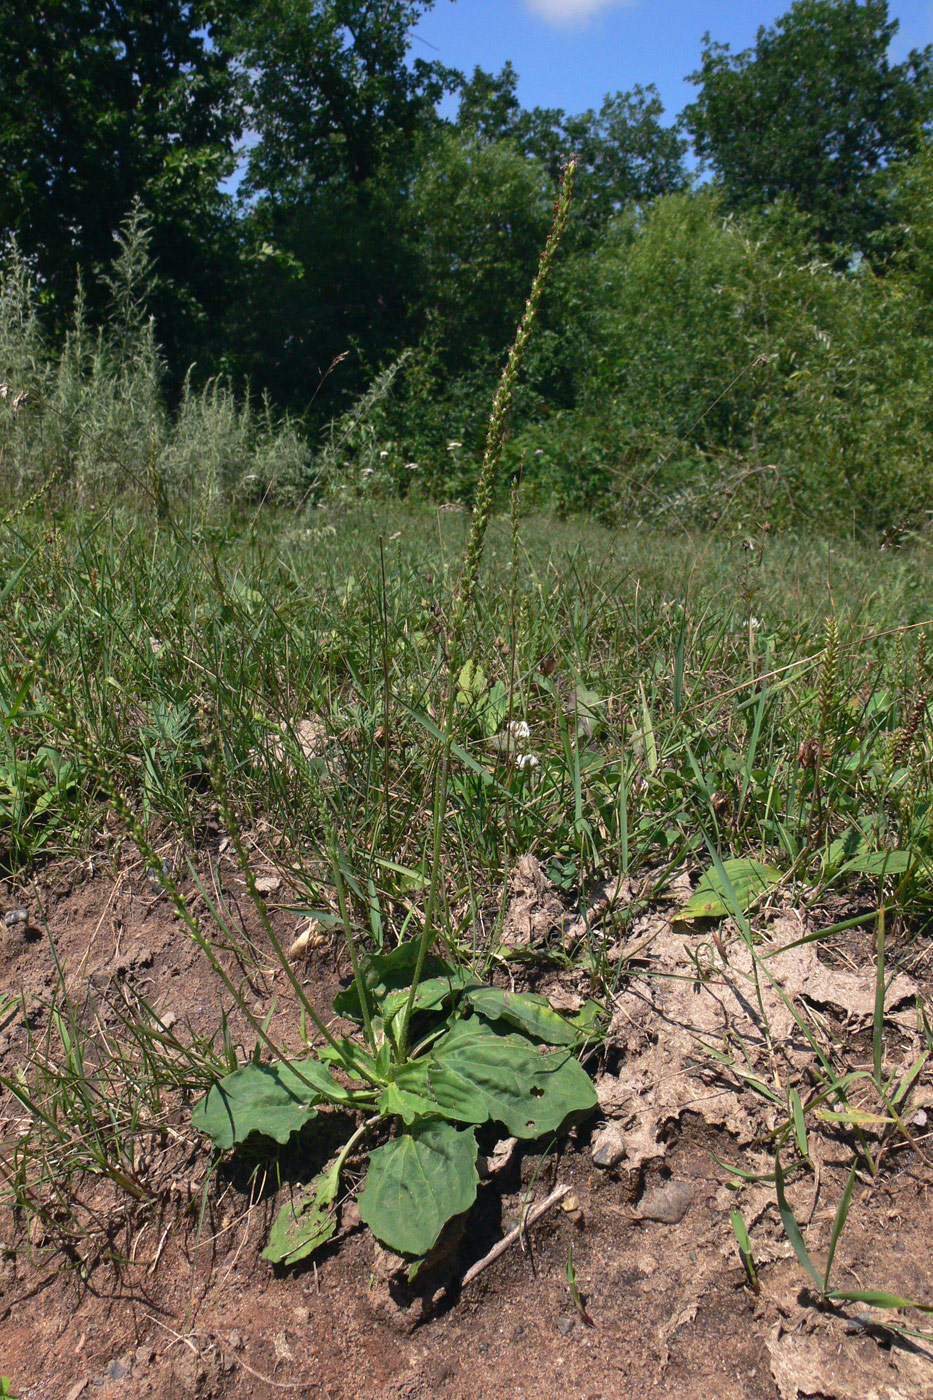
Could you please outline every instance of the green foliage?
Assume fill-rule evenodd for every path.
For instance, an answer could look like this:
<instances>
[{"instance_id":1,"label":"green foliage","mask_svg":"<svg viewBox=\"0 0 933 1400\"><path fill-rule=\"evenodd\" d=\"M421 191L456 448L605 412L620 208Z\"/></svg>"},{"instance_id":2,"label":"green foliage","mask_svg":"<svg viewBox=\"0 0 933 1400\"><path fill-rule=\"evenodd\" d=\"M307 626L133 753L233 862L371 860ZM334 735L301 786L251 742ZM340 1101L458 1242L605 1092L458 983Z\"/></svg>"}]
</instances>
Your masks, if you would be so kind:
<instances>
[{"instance_id":1,"label":"green foliage","mask_svg":"<svg viewBox=\"0 0 933 1400\"><path fill-rule=\"evenodd\" d=\"M338 1160L332 1167L316 1176L309 1185L295 1192L278 1214L270 1232L268 1244L262 1257L276 1263L293 1264L307 1257L333 1237L337 1227L335 1204L339 1189L342 1163Z\"/></svg>"},{"instance_id":2,"label":"green foliage","mask_svg":"<svg viewBox=\"0 0 933 1400\"><path fill-rule=\"evenodd\" d=\"M242 15L231 13L229 39L248 73L251 123L257 139L251 148L245 188L250 194L267 193L278 203L344 182L362 186L409 147L412 137L435 120L434 107L455 76L440 64L419 58L407 63L410 35L421 15L433 7L433 0L389 0L377 10L363 0L288 0L273 12L262 5L247 5Z\"/></svg>"},{"instance_id":3,"label":"green foliage","mask_svg":"<svg viewBox=\"0 0 933 1400\"><path fill-rule=\"evenodd\" d=\"M8 503L37 493L77 500L92 508L124 493L162 513L180 502L204 512L252 501L297 502L314 486L312 455L293 422L274 413L268 401L257 410L248 397L237 400L226 381L213 381L199 390L186 378L176 414L170 417L164 397L163 364L147 309L152 288L151 225L139 206L134 206L118 237L118 255L107 278L112 308L106 329L95 334L89 330L81 288L61 353L57 353L41 330L37 306L38 292L24 259L14 252L0 271L0 383L7 387L0 408L0 488Z\"/></svg>"},{"instance_id":4,"label":"green foliage","mask_svg":"<svg viewBox=\"0 0 933 1400\"><path fill-rule=\"evenodd\" d=\"M620 220L598 253L572 269L561 289L591 351L577 368L576 406L520 430L509 445L509 467L522 470L529 494L560 508L597 511L605 516L728 522L733 529L811 520L821 529L904 528L924 524L928 481L924 447L931 358L922 329L922 303L893 277L876 276L865 266L842 275L817 258L799 221L785 205L759 221L727 217L715 190L662 199L645 214Z\"/></svg>"},{"instance_id":5,"label":"green foliage","mask_svg":"<svg viewBox=\"0 0 933 1400\"><path fill-rule=\"evenodd\" d=\"M718 919L737 914L744 915L772 888L782 880L782 873L751 858L733 858L709 868L703 873L691 898L678 912L676 917L678 921L711 918Z\"/></svg>"},{"instance_id":6,"label":"green foliage","mask_svg":"<svg viewBox=\"0 0 933 1400\"><path fill-rule=\"evenodd\" d=\"M397 1252L422 1257L433 1247L447 1221L472 1207L479 1179L476 1164L478 1145L474 1133L456 1128L448 1121L427 1117L414 1122L409 1130L372 1152L365 1186L359 1196L360 1217L383 1243Z\"/></svg>"},{"instance_id":7,"label":"green foliage","mask_svg":"<svg viewBox=\"0 0 933 1400\"><path fill-rule=\"evenodd\" d=\"M483 143L452 131L432 139L412 189L410 215L412 230L421 230L418 243L422 311L432 335L442 347L443 372L455 375L493 355L497 360L509 342L520 315L550 221L556 184L539 161L528 158L512 142Z\"/></svg>"},{"instance_id":8,"label":"green foliage","mask_svg":"<svg viewBox=\"0 0 933 1400\"><path fill-rule=\"evenodd\" d=\"M461 84L457 130L488 145L506 143L528 159L539 162L556 186L562 166L572 151L578 163L575 205L570 221L569 240L572 245L589 242L619 211L684 187L687 181L684 159L686 143L675 128L661 125L663 108L654 85L606 96L600 108L572 116L559 109L522 109L517 96L518 75L508 62L497 76L476 67L471 78Z\"/></svg>"},{"instance_id":9,"label":"green foliage","mask_svg":"<svg viewBox=\"0 0 933 1400\"><path fill-rule=\"evenodd\" d=\"M43 284L44 310L60 331L65 328L78 274L83 272L94 318L102 311L107 289L92 276L114 260L114 234L136 199L143 201L152 221L152 248L157 268L151 308L159 313L162 342L170 347L172 359L195 356L207 345L218 348L213 332L230 285L222 267L234 256L229 227L229 200L217 188L233 165L233 146L241 131L241 114L227 54L210 31L216 7L187 0L159 0L155 5L131 0L102 9L83 0L57 0L42 10L3 7L0 32L0 239L15 238Z\"/></svg>"},{"instance_id":10,"label":"green foliage","mask_svg":"<svg viewBox=\"0 0 933 1400\"><path fill-rule=\"evenodd\" d=\"M574 1056L593 1026L593 1003L565 1022L540 998L489 986L489 968L526 958L575 969L601 1001L625 974L608 956L678 866L707 868L711 843L733 888L721 901L732 918L744 903L730 862L758 861L820 895L829 884L864 912L880 901L906 931L928 922L933 838L928 649L916 640L932 611L928 546L920 539L898 551L757 534L754 552L723 536L584 526L530 515L514 529L493 515L458 658L448 672L443 650L469 522L458 514L364 504L357 512L253 519L243 529L195 519L188 530L125 514L22 518L0 535L0 596L9 644L0 661L9 761L28 764L44 745L75 766L64 817L43 850L22 843L8 863L20 878L52 849L95 854L114 791L140 830L197 853L223 829L269 830L297 907L375 947L334 1007L363 1030L336 1043L264 1042L253 997L234 981L225 994L265 1047L252 1063L223 1036L214 1050L140 1006L68 1017L63 988L35 1025L25 1077L5 1084L31 1128L5 1167L5 1193L55 1232L89 1177L104 1177L145 1199L151 1178L134 1175L132 1141L164 1119L169 1090L205 1099L195 1111L227 1152L290 1135L270 1258L295 1261L332 1238L339 1203L374 1153L428 1119L470 1139L502 1121L524 1133L549 1128L592 1096ZM509 873L531 851L559 889L569 921L526 949L510 946L493 911L507 908ZM232 924L208 879L175 909L209 958L216 948L269 967L271 935ZM401 1047L419 950L412 936L430 897L435 830L432 794L450 693L455 705L434 928L442 941L426 955ZM860 1129L833 1067L825 1083L780 1098L788 1129L782 1150L802 1152L816 1112L833 1112L846 1135ZM493 745L481 715L494 692L506 702L501 732L519 715L538 766L519 769L514 751ZM568 934L596 885L623 875L647 895L622 898L600 926ZM920 1057L879 1079L893 1135ZM350 1113L380 1120L326 1164L315 1150ZM453 1211L469 1189L455 1153L433 1161ZM837 602L832 693L824 685L827 593ZM292 1170L304 1153L315 1159L295 1185ZM379 658L388 654L388 705Z\"/></svg>"},{"instance_id":11,"label":"green foliage","mask_svg":"<svg viewBox=\"0 0 933 1400\"><path fill-rule=\"evenodd\" d=\"M900 25L889 19L888 0L796 0L771 29L759 28L755 48L733 56L728 47L705 38L701 68L690 79L701 88L697 100L686 108L683 118L701 156L713 165L733 206L761 206L787 195L809 216L821 241L866 251L886 216L878 174L889 161L913 153L933 118L933 47L912 51L902 63L890 64L888 48Z\"/></svg>"},{"instance_id":12,"label":"green foliage","mask_svg":"<svg viewBox=\"0 0 933 1400\"><path fill-rule=\"evenodd\" d=\"M418 942L408 942L386 955L372 954L362 960L355 986L335 999L334 1010L372 1029L374 1038L367 1048L346 1040L323 1048L322 1054L361 1087L344 1090L315 1056L290 1064L264 1064L255 1059L220 1080L194 1110L193 1123L225 1151L256 1133L282 1143L316 1117L317 1106L328 1102L401 1120L394 1138L374 1149L359 1200L361 1216L384 1244L403 1253L422 1256L430 1250L447 1220L469 1208L475 1198L477 1142L472 1126L496 1120L515 1136L530 1140L558 1130L596 1105L595 1091L572 1051L584 1037L538 998L484 988L454 964L433 954L422 964L427 980L412 982L418 971ZM336 1162L282 1209L264 1256L278 1262L299 1259L330 1237L340 1169ZM412 996L419 1043L410 1054L406 1049L404 1011ZM522 1035L496 1028L501 1017L522 1028ZM554 1040L568 1048L545 1050Z\"/></svg>"}]
</instances>

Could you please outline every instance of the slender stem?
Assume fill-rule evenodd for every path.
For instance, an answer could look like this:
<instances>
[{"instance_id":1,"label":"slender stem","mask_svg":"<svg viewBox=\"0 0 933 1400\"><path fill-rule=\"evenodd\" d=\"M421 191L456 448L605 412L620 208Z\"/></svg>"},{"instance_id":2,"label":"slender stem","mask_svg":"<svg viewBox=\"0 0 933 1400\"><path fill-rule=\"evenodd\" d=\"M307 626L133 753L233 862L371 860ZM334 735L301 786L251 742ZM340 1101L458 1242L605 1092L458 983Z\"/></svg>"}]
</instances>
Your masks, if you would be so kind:
<instances>
[{"instance_id":1,"label":"slender stem","mask_svg":"<svg viewBox=\"0 0 933 1400\"><path fill-rule=\"evenodd\" d=\"M504 439L506 424L522 359L533 327L544 288L569 215L576 163L573 157L564 168L554 208L551 229L540 257L526 305L493 400L483 458L474 499L471 530L466 546L448 636L447 659L447 689L442 746L434 800L431 882L413 976L400 1027L398 1046L402 1060L407 1056L411 1013L427 955L436 937L435 922L442 876L441 860L456 699L456 677L459 672L466 620L474 598Z\"/></svg>"},{"instance_id":2,"label":"slender stem","mask_svg":"<svg viewBox=\"0 0 933 1400\"><path fill-rule=\"evenodd\" d=\"M332 829L327 831L332 874L337 894L339 911L352 966L354 983L360 1003L367 1042L374 1053L377 1048L373 1032L368 995L362 975L356 944L349 921L349 910L346 895L346 888L339 862L339 852Z\"/></svg>"},{"instance_id":3,"label":"slender stem","mask_svg":"<svg viewBox=\"0 0 933 1400\"><path fill-rule=\"evenodd\" d=\"M379 545L381 580L382 647L383 679L383 774L384 800L386 816L386 845L390 850L392 845L392 822L390 788L390 690L389 643L387 605L387 590L383 539L380 534Z\"/></svg>"}]
</instances>

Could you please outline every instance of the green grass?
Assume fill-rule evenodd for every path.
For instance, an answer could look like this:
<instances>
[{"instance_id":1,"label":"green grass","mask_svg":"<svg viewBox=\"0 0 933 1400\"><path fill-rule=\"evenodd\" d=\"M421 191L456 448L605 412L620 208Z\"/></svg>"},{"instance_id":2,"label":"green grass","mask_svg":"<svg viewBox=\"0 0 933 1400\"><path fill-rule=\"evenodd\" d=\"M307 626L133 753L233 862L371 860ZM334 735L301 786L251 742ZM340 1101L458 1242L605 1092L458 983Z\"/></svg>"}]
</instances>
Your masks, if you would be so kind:
<instances>
[{"instance_id":1,"label":"green grass","mask_svg":"<svg viewBox=\"0 0 933 1400\"><path fill-rule=\"evenodd\" d=\"M496 888L518 855L534 847L575 888L608 868L633 870L715 844L723 857L749 853L817 878L833 840L850 832L876 851L926 838L930 779L926 708L929 680L923 622L933 614L927 546L891 553L764 537L748 542L616 532L531 517L511 534L507 520L491 525L476 606L466 620L460 654L476 674L456 696L445 864L455 887ZM323 799L355 878L392 896L406 878L390 867L421 871L448 679L444 645L468 518L442 512L387 510L295 523L287 517L193 536L117 517L20 526L0 544L8 650L0 662L0 862L11 873L90 842L113 785L124 794L147 832L170 832L195 847L216 815L218 789L242 819L266 818L296 867L311 867L321 845ZM527 723L536 766L521 767L502 738L510 721ZM839 632L835 655L826 657L827 616Z\"/></svg>"}]
</instances>

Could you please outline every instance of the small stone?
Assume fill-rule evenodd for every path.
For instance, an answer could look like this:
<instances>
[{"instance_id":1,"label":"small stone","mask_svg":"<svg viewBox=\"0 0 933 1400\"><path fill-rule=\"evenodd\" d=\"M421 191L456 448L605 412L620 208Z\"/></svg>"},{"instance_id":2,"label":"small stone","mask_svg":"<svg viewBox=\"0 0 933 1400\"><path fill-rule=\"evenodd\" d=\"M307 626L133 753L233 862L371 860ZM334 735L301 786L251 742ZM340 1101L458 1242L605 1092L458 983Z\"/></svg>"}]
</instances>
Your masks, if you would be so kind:
<instances>
[{"instance_id":1,"label":"small stone","mask_svg":"<svg viewBox=\"0 0 933 1400\"><path fill-rule=\"evenodd\" d=\"M567 1315L560 1315L557 1320L557 1327L562 1336L568 1336L574 1328L575 1324L575 1319Z\"/></svg>"},{"instance_id":2,"label":"small stone","mask_svg":"<svg viewBox=\"0 0 933 1400\"><path fill-rule=\"evenodd\" d=\"M592 1159L595 1166L603 1168L610 1168L618 1164L626 1155L625 1145L621 1128L617 1123L611 1122L604 1127L593 1140Z\"/></svg>"},{"instance_id":3,"label":"small stone","mask_svg":"<svg viewBox=\"0 0 933 1400\"><path fill-rule=\"evenodd\" d=\"M148 1367L151 1363L155 1351L151 1345L142 1345L136 1348L134 1355L134 1364L142 1369Z\"/></svg>"},{"instance_id":4,"label":"small stone","mask_svg":"<svg viewBox=\"0 0 933 1400\"><path fill-rule=\"evenodd\" d=\"M8 911L4 916L4 924L6 928L11 928L28 923L28 910L23 908Z\"/></svg>"},{"instance_id":5,"label":"small stone","mask_svg":"<svg viewBox=\"0 0 933 1400\"><path fill-rule=\"evenodd\" d=\"M238 1350L242 1348L244 1344L241 1336L236 1332L231 1332L227 1337L227 1344L234 1350Z\"/></svg>"},{"instance_id":6,"label":"small stone","mask_svg":"<svg viewBox=\"0 0 933 1400\"><path fill-rule=\"evenodd\" d=\"M689 1208L692 1198L692 1189L687 1183L674 1180L670 1180L658 1187L645 1193L638 1205L638 1209L642 1219L668 1224L675 1224L681 1221Z\"/></svg>"},{"instance_id":7,"label":"small stone","mask_svg":"<svg viewBox=\"0 0 933 1400\"><path fill-rule=\"evenodd\" d=\"M265 895L273 894L277 892L281 885L281 877L277 875L264 875L255 879L255 887L258 893Z\"/></svg>"},{"instance_id":8,"label":"small stone","mask_svg":"<svg viewBox=\"0 0 933 1400\"><path fill-rule=\"evenodd\" d=\"M130 1372L130 1366L121 1360L113 1360L107 1368L106 1376L108 1380L121 1381L127 1378Z\"/></svg>"}]
</instances>

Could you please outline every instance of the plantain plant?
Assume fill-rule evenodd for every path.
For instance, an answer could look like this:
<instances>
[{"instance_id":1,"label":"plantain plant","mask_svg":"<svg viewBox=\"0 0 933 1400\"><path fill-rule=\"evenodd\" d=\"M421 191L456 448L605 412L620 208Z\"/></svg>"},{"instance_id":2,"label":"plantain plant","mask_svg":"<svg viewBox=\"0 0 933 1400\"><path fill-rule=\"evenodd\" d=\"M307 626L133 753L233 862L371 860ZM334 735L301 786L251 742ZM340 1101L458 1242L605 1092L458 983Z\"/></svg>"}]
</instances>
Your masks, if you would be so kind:
<instances>
[{"instance_id":1,"label":"plantain plant","mask_svg":"<svg viewBox=\"0 0 933 1400\"><path fill-rule=\"evenodd\" d=\"M596 1106L596 1093L576 1054L587 1030L556 1013L543 997L497 990L436 953L425 957L408 1025L412 1048L406 1049L405 1023L420 946L414 939L385 954L373 953L360 960L358 977L334 999L334 1012L361 1027L363 1038L334 1038L300 1061L268 1064L255 1059L218 1081L194 1109L193 1122L222 1150L235 1148L254 1133L282 1144L314 1120L324 1104L354 1110L366 1116L333 1161L281 1207L263 1257L274 1262L295 1263L328 1241L336 1230L336 1203L345 1166L367 1137L383 1139L369 1151L368 1167L358 1199L360 1216L381 1242L399 1253L422 1257L433 1247L447 1221L472 1206L479 1180L477 1127L490 1121L499 1124L513 1137L530 1140L561 1130Z\"/></svg>"}]
</instances>

